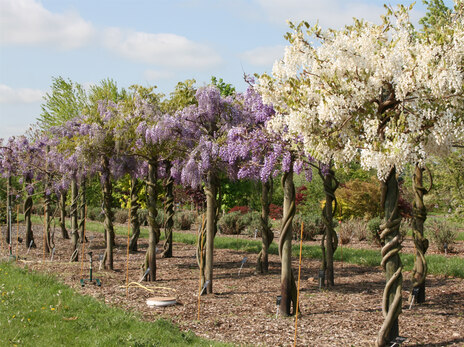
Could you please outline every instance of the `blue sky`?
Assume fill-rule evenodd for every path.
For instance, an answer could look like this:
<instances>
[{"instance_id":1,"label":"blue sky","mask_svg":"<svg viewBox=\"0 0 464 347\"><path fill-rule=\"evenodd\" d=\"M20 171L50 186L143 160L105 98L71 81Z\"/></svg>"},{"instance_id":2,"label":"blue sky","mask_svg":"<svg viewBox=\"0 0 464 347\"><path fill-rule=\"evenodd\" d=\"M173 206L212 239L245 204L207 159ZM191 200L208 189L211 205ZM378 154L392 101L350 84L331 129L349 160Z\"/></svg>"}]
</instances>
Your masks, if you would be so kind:
<instances>
[{"instance_id":1,"label":"blue sky","mask_svg":"<svg viewBox=\"0 0 464 347\"><path fill-rule=\"evenodd\" d=\"M312 23L318 21L324 27L338 28L352 22L352 16L378 22L380 14L384 13L383 1L363 0L139 0L0 0L0 139L24 133L40 114L43 95L49 91L53 76L63 76L86 86L97 83L105 78L113 78L121 88L134 84L157 85L159 91L168 94L178 82L190 78L196 78L198 85L207 84L212 76L220 77L236 86L238 90L244 90L243 71L248 74L270 72L274 61L282 56L286 41L282 38L288 27L285 20L299 21L303 19ZM412 16L416 20L426 12L421 2L416 5ZM410 1L388 1L393 6L399 3L409 5ZM450 7L452 2L446 1Z\"/></svg>"}]
</instances>

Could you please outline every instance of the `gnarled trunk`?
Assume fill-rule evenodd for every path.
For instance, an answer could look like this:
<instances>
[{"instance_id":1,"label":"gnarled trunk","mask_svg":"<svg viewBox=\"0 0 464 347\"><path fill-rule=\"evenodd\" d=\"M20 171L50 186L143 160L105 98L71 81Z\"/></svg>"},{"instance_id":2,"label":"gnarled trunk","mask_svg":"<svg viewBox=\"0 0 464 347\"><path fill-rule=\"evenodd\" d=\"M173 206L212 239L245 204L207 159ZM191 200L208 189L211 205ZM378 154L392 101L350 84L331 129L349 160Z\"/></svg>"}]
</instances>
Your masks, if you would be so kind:
<instances>
[{"instance_id":1,"label":"gnarled trunk","mask_svg":"<svg viewBox=\"0 0 464 347\"><path fill-rule=\"evenodd\" d=\"M279 255L281 259L281 301L279 309L282 315L287 316L296 312L296 300L297 293L295 281L291 265L291 252L293 228L293 219L296 211L295 198L295 189L293 179L293 171L292 170L283 174L282 179L282 185L284 193L283 214L279 244ZM293 309L291 312L291 306Z\"/></svg>"},{"instance_id":2,"label":"gnarled trunk","mask_svg":"<svg viewBox=\"0 0 464 347\"><path fill-rule=\"evenodd\" d=\"M66 204L67 192L61 192L60 195L60 199L59 203L60 207L60 214L59 223L63 239L68 239L70 238L66 227Z\"/></svg>"},{"instance_id":3,"label":"gnarled trunk","mask_svg":"<svg viewBox=\"0 0 464 347\"><path fill-rule=\"evenodd\" d=\"M163 245L163 249L162 258L168 258L172 257L173 220L174 212L174 200L173 189L174 181L170 174L171 168L169 163L166 170L168 176L165 181L165 190L166 194L165 209L165 214L166 218L164 227L165 231L165 235L166 239Z\"/></svg>"},{"instance_id":4,"label":"gnarled trunk","mask_svg":"<svg viewBox=\"0 0 464 347\"><path fill-rule=\"evenodd\" d=\"M71 224L71 241L73 253L72 254L71 261L78 261L78 242L79 238L78 229L78 191L77 182L75 178L73 178L71 184L71 208L70 212Z\"/></svg>"},{"instance_id":5,"label":"gnarled trunk","mask_svg":"<svg viewBox=\"0 0 464 347\"><path fill-rule=\"evenodd\" d=\"M130 201L131 225L131 237L129 247L129 251L137 251L138 247L137 243L140 235L140 223L138 215L138 211L140 207L140 204L138 200L138 196L140 189L140 184L136 177L131 177L131 184L130 195L131 203Z\"/></svg>"},{"instance_id":6,"label":"gnarled trunk","mask_svg":"<svg viewBox=\"0 0 464 347\"><path fill-rule=\"evenodd\" d=\"M213 292L213 267L214 245L214 238L216 233L217 215L217 203L216 199L219 185L219 181L216 173L210 172L209 171L205 185L205 190L207 207L206 214L206 249L204 269L205 281L209 281L209 282L206 288L206 293L209 294Z\"/></svg>"},{"instance_id":7,"label":"gnarled trunk","mask_svg":"<svg viewBox=\"0 0 464 347\"><path fill-rule=\"evenodd\" d=\"M396 175L396 168L393 166L385 182L382 182L382 203L385 213L385 222L380 226L381 232L380 238L386 244L381 248L382 259L381 264L385 272L386 278L386 284L383 295L382 308L384 320L376 341L376 346L383 346L392 341L399 335L398 318L401 312L402 298L402 264L399 254L402 240L399 231L401 219L398 208L399 190Z\"/></svg>"},{"instance_id":8,"label":"gnarled trunk","mask_svg":"<svg viewBox=\"0 0 464 347\"><path fill-rule=\"evenodd\" d=\"M257 259L256 269L256 273L267 274L269 270L268 253L269 247L273 240L274 236L269 224L269 220L270 204L272 199L273 183L271 178L267 181L262 183L261 202L261 212L260 221L261 225L262 247Z\"/></svg>"},{"instance_id":9,"label":"gnarled trunk","mask_svg":"<svg viewBox=\"0 0 464 347\"><path fill-rule=\"evenodd\" d=\"M205 283L205 275L204 270L205 258L206 248L205 250L206 238L206 220L205 215L203 215L202 222L199 227L198 234L198 236L196 248L196 258L198 266L200 270L201 281L202 285Z\"/></svg>"},{"instance_id":10,"label":"gnarled trunk","mask_svg":"<svg viewBox=\"0 0 464 347\"><path fill-rule=\"evenodd\" d=\"M80 217L78 229L79 229L81 243L86 242L88 241L84 238L85 221L86 217L86 181L84 178L81 183L80 190L81 188L81 195L79 207L79 211Z\"/></svg>"},{"instance_id":11,"label":"gnarled trunk","mask_svg":"<svg viewBox=\"0 0 464 347\"><path fill-rule=\"evenodd\" d=\"M104 268L106 269L113 270L113 260L114 238L115 236L113 226L113 213L111 204L112 190L112 184L110 175L108 157L102 157L102 176L101 180L103 197L103 209L105 217L104 222L105 231L106 237L106 247L104 259Z\"/></svg>"},{"instance_id":12,"label":"gnarled trunk","mask_svg":"<svg viewBox=\"0 0 464 347\"><path fill-rule=\"evenodd\" d=\"M333 217L337 207L337 203L335 195L335 190L339 187L339 182L336 180L334 171L330 168L329 169L325 176L320 168L318 172L323 181L325 196L325 204L322 213L322 217L325 228L325 234L321 243L322 254L323 258L322 259L321 270L323 270L325 274L325 279L328 286L334 286L334 253L338 246L338 238L333 226Z\"/></svg>"},{"instance_id":13,"label":"gnarled trunk","mask_svg":"<svg viewBox=\"0 0 464 347\"><path fill-rule=\"evenodd\" d=\"M32 214L33 200L31 195L26 189L26 197L24 201L24 206L23 204L25 222L26 234L26 245L25 243L26 248L33 247L31 248L36 248L33 235L31 218ZM26 186L30 184L32 181L28 178L26 178Z\"/></svg>"},{"instance_id":14,"label":"gnarled trunk","mask_svg":"<svg viewBox=\"0 0 464 347\"><path fill-rule=\"evenodd\" d=\"M6 212L6 223L7 227L5 240L8 245L10 242L10 231L12 227L12 206L11 181L11 177L10 175L7 179L7 191Z\"/></svg>"},{"instance_id":15,"label":"gnarled trunk","mask_svg":"<svg viewBox=\"0 0 464 347\"><path fill-rule=\"evenodd\" d=\"M413 205L413 221L412 225L416 256L412 275L413 288L412 293L416 294L415 299L417 303L421 303L425 302L425 284L427 272L427 263L425 258L425 254L428 248L429 242L424 236L424 223L427 217L427 210L425 206L423 198L429 192L423 186L423 173L425 169L416 165L413 177L414 200Z\"/></svg>"},{"instance_id":16,"label":"gnarled trunk","mask_svg":"<svg viewBox=\"0 0 464 347\"><path fill-rule=\"evenodd\" d=\"M157 160L148 161L147 199L148 218L149 234L148 247L145 259L144 269L145 271L149 269L149 271L145 278L148 281L156 281L156 245L158 244L160 236L160 231L159 226L156 220L157 212L156 206L158 193L156 184L157 182Z\"/></svg>"}]
</instances>

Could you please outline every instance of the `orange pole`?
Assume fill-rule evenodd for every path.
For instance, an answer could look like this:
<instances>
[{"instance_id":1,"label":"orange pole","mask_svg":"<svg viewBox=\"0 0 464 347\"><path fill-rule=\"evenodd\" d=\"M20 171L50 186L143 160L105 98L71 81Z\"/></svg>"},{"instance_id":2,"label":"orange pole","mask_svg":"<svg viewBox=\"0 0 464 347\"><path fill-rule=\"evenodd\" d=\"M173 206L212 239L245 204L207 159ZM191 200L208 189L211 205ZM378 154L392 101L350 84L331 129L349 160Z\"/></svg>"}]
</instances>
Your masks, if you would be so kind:
<instances>
[{"instance_id":1,"label":"orange pole","mask_svg":"<svg viewBox=\"0 0 464 347\"><path fill-rule=\"evenodd\" d=\"M296 311L295 326L294 343L294 347L296 346L297 336L297 324L298 320L299 302L299 292L300 286L301 266L302 252L303 232L304 228L304 224L302 221L301 227L300 244L299 265L298 275L297 292L297 297L296 308L295 313Z\"/></svg>"},{"instance_id":2,"label":"orange pole","mask_svg":"<svg viewBox=\"0 0 464 347\"><path fill-rule=\"evenodd\" d=\"M198 238L200 241L200 263L199 279L199 283L198 302L198 309L197 320L200 320L200 300L202 287L201 284L201 279L203 264L203 239L204 233L202 232L204 226L205 216L203 213L201 228L200 226L201 240L200 240L200 236L199 234Z\"/></svg>"},{"instance_id":3,"label":"orange pole","mask_svg":"<svg viewBox=\"0 0 464 347\"><path fill-rule=\"evenodd\" d=\"M129 201L128 224L127 243L127 248L126 267L126 299L128 296L128 292L129 274L129 253L130 239L130 235L131 215L131 208L130 203Z\"/></svg>"}]
</instances>

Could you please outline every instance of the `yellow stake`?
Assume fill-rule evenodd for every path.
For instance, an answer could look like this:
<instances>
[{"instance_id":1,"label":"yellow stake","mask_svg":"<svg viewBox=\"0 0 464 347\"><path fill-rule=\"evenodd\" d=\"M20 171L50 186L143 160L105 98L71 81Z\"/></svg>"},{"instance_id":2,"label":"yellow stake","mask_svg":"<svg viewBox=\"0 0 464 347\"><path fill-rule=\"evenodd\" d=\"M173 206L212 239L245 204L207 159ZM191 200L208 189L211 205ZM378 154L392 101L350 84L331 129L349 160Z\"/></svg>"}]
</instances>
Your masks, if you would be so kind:
<instances>
[{"instance_id":1,"label":"yellow stake","mask_svg":"<svg viewBox=\"0 0 464 347\"><path fill-rule=\"evenodd\" d=\"M202 223L200 227L201 240L200 241L200 236L199 234L198 239L200 242L200 264L199 279L199 283L198 302L198 310L197 319L200 320L200 300L202 287L201 282L202 277L203 259L203 238L204 234L203 231L205 220L205 216L203 213L202 219Z\"/></svg>"},{"instance_id":2,"label":"yellow stake","mask_svg":"<svg viewBox=\"0 0 464 347\"><path fill-rule=\"evenodd\" d=\"M294 345L294 347L296 346L297 336L297 324L298 320L299 300L300 278L301 272L301 266L302 252L303 232L304 228L304 224L303 221L301 226L300 245L299 264L298 276L297 293L296 311L295 326Z\"/></svg>"},{"instance_id":3,"label":"yellow stake","mask_svg":"<svg viewBox=\"0 0 464 347\"><path fill-rule=\"evenodd\" d=\"M129 281L129 252L130 240L130 236L131 216L131 203L129 200L128 224L127 243L127 248L126 267L126 298L128 297Z\"/></svg>"},{"instance_id":4,"label":"yellow stake","mask_svg":"<svg viewBox=\"0 0 464 347\"><path fill-rule=\"evenodd\" d=\"M16 249L16 261L18 260L18 256L19 240L19 203L17 206L17 226Z\"/></svg>"}]
</instances>

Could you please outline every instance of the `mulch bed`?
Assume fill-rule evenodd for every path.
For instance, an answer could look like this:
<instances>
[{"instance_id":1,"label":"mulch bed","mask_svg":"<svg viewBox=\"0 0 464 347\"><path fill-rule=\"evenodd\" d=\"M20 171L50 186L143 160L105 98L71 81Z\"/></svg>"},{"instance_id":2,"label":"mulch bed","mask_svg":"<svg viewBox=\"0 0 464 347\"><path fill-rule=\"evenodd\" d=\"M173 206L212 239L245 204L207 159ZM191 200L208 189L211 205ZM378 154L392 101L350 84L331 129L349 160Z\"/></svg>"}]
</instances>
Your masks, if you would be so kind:
<instances>
[{"instance_id":1,"label":"mulch bed","mask_svg":"<svg viewBox=\"0 0 464 347\"><path fill-rule=\"evenodd\" d=\"M98 254L103 254L104 244L103 234L87 232L91 242L85 244L85 252L94 251L94 276L102 280L102 286L88 285L82 288L79 282L83 265L83 276L88 277L88 255L83 263L69 263L71 253L69 240L62 240L59 235L55 236L56 251L52 262L49 254L43 255L42 230L41 226L34 226L36 248L27 253L24 243L19 245L19 266L26 266L32 270L50 273L80 293L93 296L111 305L140 313L144 320L151 321L161 318L170 319L183 330L191 330L197 335L212 339L240 344L275 346L293 346L295 327L295 317L276 317L276 296L280 294L280 268L278 256L270 255L270 273L264 276L254 274L254 267L257 255L240 251L228 250L214 250L214 293L201 297L200 320L197 320L199 275L194 246L174 243L174 257L169 259L157 259L157 281L152 283L142 282L143 285L169 288L173 290L158 289L155 295L142 289L131 288L126 298L126 238L117 236L114 257L114 271L98 270ZM372 268L337 262L335 274L336 287L319 290L318 281L313 278L318 274L319 261L303 259L301 272L300 295L300 307L302 314L298 318L297 346L373 346L378 331L382 323L381 300L385 279L380 267ZM404 346L464 346L464 279L428 275L426 297L427 303L409 308L408 297L411 286L410 273L404 271L403 310L399 320L400 335L408 338ZM130 254L129 271L129 281L138 282L142 275L141 266L147 245L145 240L139 240L139 252ZM178 305L161 308L148 307L145 302L148 297L158 295L170 296L175 293ZM248 259L239 275L240 264L244 257ZM0 253L3 258L7 254L4 243ZM293 265L297 275L298 261L295 257ZM24 238L22 226L19 235Z\"/></svg>"}]
</instances>

